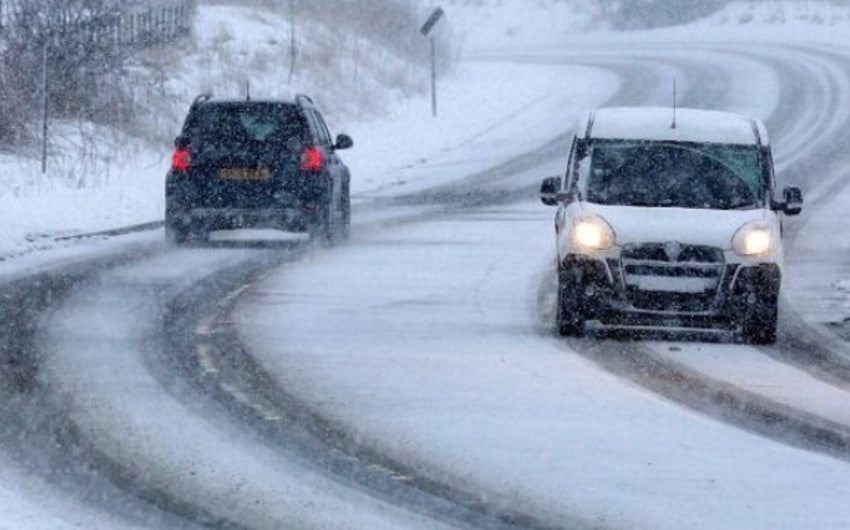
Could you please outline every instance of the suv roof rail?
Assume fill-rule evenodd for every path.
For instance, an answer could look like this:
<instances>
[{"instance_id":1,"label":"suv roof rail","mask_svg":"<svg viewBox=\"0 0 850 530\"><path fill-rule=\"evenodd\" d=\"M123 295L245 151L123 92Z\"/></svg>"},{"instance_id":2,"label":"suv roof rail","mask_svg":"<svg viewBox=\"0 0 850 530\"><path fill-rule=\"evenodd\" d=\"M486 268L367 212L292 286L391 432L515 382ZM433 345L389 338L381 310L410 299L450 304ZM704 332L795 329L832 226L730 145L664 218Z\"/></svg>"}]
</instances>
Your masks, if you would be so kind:
<instances>
[{"instance_id":1,"label":"suv roof rail","mask_svg":"<svg viewBox=\"0 0 850 530\"><path fill-rule=\"evenodd\" d=\"M295 100L298 105L302 107L308 107L312 108L315 105L311 97L304 94L296 94Z\"/></svg>"},{"instance_id":2,"label":"suv roof rail","mask_svg":"<svg viewBox=\"0 0 850 530\"><path fill-rule=\"evenodd\" d=\"M193 101L192 106L195 106L200 104L205 103L212 99L212 93L208 92L198 95Z\"/></svg>"}]
</instances>

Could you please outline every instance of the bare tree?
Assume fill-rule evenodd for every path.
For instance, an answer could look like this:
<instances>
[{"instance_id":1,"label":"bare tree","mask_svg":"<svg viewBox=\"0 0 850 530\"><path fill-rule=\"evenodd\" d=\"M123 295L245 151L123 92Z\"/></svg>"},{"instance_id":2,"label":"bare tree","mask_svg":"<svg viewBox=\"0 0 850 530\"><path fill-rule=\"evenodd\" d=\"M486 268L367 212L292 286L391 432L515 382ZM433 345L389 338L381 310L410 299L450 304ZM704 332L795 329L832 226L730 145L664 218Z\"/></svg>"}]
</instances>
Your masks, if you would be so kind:
<instances>
[{"instance_id":1,"label":"bare tree","mask_svg":"<svg viewBox=\"0 0 850 530\"><path fill-rule=\"evenodd\" d=\"M0 121L0 141L11 142L15 132L22 129L28 118L36 116L44 91L43 80L45 71L49 82L48 102L53 116L63 118L78 118L102 122L114 121L118 115L127 115L115 105L128 100L123 95L123 74L129 58L139 49L177 38L186 33L187 13L195 8L193 0L162 0L139 7L137 3L112 0L6 0L4 7L7 16L0 37L0 107L3 117Z\"/></svg>"}]
</instances>

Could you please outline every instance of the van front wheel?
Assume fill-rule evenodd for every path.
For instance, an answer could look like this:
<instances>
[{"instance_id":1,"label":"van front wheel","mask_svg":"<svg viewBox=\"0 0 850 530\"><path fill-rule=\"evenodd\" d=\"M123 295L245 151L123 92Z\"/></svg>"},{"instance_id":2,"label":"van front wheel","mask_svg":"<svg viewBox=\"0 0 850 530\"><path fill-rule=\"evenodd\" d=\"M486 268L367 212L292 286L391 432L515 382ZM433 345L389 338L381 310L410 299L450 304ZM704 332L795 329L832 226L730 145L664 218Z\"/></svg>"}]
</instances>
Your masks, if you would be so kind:
<instances>
[{"instance_id":1,"label":"van front wheel","mask_svg":"<svg viewBox=\"0 0 850 530\"><path fill-rule=\"evenodd\" d=\"M773 296L766 300L761 301L747 320L743 322L742 329L742 338L746 343L756 345L771 345L776 343L777 339L778 317L778 297Z\"/></svg>"}]
</instances>

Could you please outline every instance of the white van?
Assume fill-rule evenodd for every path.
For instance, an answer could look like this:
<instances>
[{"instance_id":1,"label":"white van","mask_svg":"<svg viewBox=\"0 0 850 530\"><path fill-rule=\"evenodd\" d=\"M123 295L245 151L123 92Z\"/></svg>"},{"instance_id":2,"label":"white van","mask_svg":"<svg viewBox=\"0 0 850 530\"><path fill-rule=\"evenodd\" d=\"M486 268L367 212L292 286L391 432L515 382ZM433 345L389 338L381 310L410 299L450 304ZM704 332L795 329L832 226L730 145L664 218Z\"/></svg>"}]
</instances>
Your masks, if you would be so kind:
<instances>
[{"instance_id":1,"label":"white van","mask_svg":"<svg viewBox=\"0 0 850 530\"><path fill-rule=\"evenodd\" d=\"M580 335L588 328L639 330L697 330L711 332L734 332L752 344L775 343L783 257L781 214L798 216L803 205L802 191L791 186L777 197L769 136L761 121L735 114L685 109L641 108L612 108L590 112L578 125L565 176L546 179L540 191L543 203L557 208L558 293L557 328L562 335Z\"/></svg>"}]
</instances>

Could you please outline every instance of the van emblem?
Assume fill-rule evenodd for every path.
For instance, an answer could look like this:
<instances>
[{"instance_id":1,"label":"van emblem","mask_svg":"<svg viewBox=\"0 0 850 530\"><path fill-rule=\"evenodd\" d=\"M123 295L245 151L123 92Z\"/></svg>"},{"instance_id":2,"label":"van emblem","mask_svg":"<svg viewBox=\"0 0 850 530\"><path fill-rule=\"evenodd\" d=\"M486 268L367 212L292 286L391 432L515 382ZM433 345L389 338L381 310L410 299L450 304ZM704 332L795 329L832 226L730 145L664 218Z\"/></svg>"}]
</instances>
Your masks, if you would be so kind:
<instances>
[{"instance_id":1,"label":"van emblem","mask_svg":"<svg viewBox=\"0 0 850 530\"><path fill-rule=\"evenodd\" d=\"M664 246L664 250L667 257L670 262L678 262L680 256L682 252L682 246L679 242L675 241L669 241Z\"/></svg>"}]
</instances>

